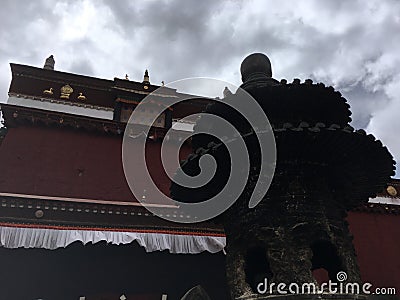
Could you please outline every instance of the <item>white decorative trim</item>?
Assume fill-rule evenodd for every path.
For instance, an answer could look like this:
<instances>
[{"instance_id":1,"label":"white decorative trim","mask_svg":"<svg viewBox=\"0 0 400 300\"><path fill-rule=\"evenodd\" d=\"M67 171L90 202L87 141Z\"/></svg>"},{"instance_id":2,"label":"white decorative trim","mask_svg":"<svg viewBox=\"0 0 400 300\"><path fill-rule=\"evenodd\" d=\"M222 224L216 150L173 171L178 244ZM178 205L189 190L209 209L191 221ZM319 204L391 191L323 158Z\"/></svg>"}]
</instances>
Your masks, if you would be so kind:
<instances>
[{"instance_id":1,"label":"white decorative trim","mask_svg":"<svg viewBox=\"0 0 400 300\"><path fill-rule=\"evenodd\" d=\"M91 108L81 105L74 105L74 103L64 102L61 101L41 98L37 99L31 99L24 97L21 95L18 96L10 95L6 103L12 105L37 109L71 114L92 117L96 118L109 120L113 120L113 111L112 109L96 107Z\"/></svg>"},{"instance_id":2,"label":"white decorative trim","mask_svg":"<svg viewBox=\"0 0 400 300\"><path fill-rule=\"evenodd\" d=\"M196 254L205 251L212 253L223 251L226 244L226 237L189 235L154 233L127 232L84 230L72 230L33 228L10 227L0 226L0 246L7 248L41 248L53 250L59 248L64 248L74 242L79 241L84 244L105 241L109 243L118 245L123 244L129 244L135 241L141 246L145 248L147 252L169 250L170 253L179 254Z\"/></svg>"},{"instance_id":3,"label":"white decorative trim","mask_svg":"<svg viewBox=\"0 0 400 300\"><path fill-rule=\"evenodd\" d=\"M376 198L371 198L369 199L369 203L376 203L385 204L400 205L400 198L382 197L374 197Z\"/></svg>"},{"instance_id":4,"label":"white decorative trim","mask_svg":"<svg viewBox=\"0 0 400 300\"><path fill-rule=\"evenodd\" d=\"M54 196L36 195L26 194L8 193L0 192L0 197L10 197L26 199L50 200L51 201L75 202L80 203L96 204L107 205L135 206L140 207L146 207L169 208L179 208L179 206L166 204L143 203L128 201L124 201L104 200L96 199L78 198L60 197Z\"/></svg>"}]
</instances>

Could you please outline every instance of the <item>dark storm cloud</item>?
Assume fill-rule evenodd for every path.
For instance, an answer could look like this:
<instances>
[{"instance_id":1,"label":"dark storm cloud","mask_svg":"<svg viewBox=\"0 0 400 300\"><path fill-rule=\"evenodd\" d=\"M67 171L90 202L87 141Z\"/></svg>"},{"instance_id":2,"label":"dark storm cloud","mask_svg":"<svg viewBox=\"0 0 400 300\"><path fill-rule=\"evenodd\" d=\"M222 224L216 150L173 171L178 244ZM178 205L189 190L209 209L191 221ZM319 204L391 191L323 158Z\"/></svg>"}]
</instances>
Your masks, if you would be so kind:
<instances>
[{"instance_id":1,"label":"dark storm cloud","mask_svg":"<svg viewBox=\"0 0 400 300\"><path fill-rule=\"evenodd\" d=\"M189 1L144 2L140 7L129 1L104 1L111 8L120 27L127 39L135 40L135 46L141 48L139 52L151 58L154 67L164 71L163 72L169 80L191 76L208 75L218 74L224 66L229 65L233 59L241 58L255 49L266 49L268 44L269 50L284 46L285 41L272 33L266 28L254 28L250 21L248 30L243 30L243 34L237 31L234 26L236 15L245 13L243 4L239 3L236 7L239 11L225 14L226 8L224 2L208 1Z\"/></svg>"},{"instance_id":2,"label":"dark storm cloud","mask_svg":"<svg viewBox=\"0 0 400 300\"><path fill-rule=\"evenodd\" d=\"M135 45L141 49L139 52L144 56L151 57L153 67L166 70L170 70L171 74L166 77L175 78L197 74L207 69L218 68L222 62L228 56L222 57L218 55L217 64L211 62L217 48L224 47L221 43L227 38L217 40L219 35L223 35L225 25L215 32L210 29L208 23L214 12L222 5L213 1L170 1L167 5L162 2L149 2L139 7L130 1L104 2L111 8L120 27L127 39L135 40Z\"/></svg>"}]
</instances>

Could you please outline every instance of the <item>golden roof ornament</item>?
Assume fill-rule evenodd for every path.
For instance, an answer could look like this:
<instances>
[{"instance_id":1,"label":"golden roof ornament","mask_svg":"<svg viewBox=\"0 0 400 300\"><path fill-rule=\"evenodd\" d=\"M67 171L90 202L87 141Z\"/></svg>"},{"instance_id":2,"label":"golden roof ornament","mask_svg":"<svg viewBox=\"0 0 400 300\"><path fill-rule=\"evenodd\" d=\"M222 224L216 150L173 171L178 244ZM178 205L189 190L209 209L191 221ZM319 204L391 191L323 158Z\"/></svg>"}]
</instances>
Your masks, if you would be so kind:
<instances>
[{"instance_id":1,"label":"golden roof ornament","mask_svg":"<svg viewBox=\"0 0 400 300\"><path fill-rule=\"evenodd\" d=\"M80 92L78 97L76 98L79 100L86 100L86 96L82 94L84 93Z\"/></svg>"},{"instance_id":2,"label":"golden roof ornament","mask_svg":"<svg viewBox=\"0 0 400 300\"><path fill-rule=\"evenodd\" d=\"M393 197L397 196L398 192L397 192L396 188L390 185L389 185L386 190L389 195Z\"/></svg>"},{"instance_id":3,"label":"golden roof ornament","mask_svg":"<svg viewBox=\"0 0 400 300\"><path fill-rule=\"evenodd\" d=\"M53 95L53 88L49 88L48 90L44 90L43 93L43 94L48 95Z\"/></svg>"},{"instance_id":4,"label":"golden roof ornament","mask_svg":"<svg viewBox=\"0 0 400 300\"><path fill-rule=\"evenodd\" d=\"M67 84L68 85L64 85L61 89L61 93L60 98L65 99L69 99L70 94L74 93L73 92L73 90L71 86Z\"/></svg>"}]
</instances>

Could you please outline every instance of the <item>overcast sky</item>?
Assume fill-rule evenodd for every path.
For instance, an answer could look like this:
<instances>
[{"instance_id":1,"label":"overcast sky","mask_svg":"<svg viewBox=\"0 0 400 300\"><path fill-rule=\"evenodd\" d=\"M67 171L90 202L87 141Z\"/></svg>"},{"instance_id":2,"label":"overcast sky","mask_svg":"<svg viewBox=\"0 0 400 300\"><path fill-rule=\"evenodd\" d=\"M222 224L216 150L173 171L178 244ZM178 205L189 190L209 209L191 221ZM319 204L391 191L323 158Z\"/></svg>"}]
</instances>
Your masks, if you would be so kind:
<instances>
[{"instance_id":1,"label":"overcast sky","mask_svg":"<svg viewBox=\"0 0 400 300\"><path fill-rule=\"evenodd\" d=\"M149 69L151 83L159 84L193 76L212 77L240 85L240 64L244 57L253 52L263 52L270 57L273 67L273 76L278 79L309 78L333 86L341 91L351 104L353 113L352 126L365 129L383 141L389 148L394 156L400 161L400 43L400 0L357 1L346 0L284 1L218 1L214 0L148 1L65 1L43 0L30 1L0 0L0 87L1 101L5 101L11 77L8 63L12 62L42 67L45 59L51 54L55 56L57 70L110 79L128 74L131 80L142 81L144 69Z\"/></svg>"}]
</instances>

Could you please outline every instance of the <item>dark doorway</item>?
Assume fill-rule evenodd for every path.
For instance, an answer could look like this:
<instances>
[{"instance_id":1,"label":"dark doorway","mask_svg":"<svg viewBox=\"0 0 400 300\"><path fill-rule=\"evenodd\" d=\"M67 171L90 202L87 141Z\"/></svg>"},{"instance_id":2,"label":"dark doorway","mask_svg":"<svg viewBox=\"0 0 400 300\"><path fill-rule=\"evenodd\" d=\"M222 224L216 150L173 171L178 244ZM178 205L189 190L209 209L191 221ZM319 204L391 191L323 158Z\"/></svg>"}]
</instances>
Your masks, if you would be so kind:
<instances>
[{"instance_id":1,"label":"dark doorway","mask_svg":"<svg viewBox=\"0 0 400 300\"><path fill-rule=\"evenodd\" d=\"M343 271L343 267L342 262L338 254L335 246L331 242L322 240L312 243L311 248L313 253L312 260L312 266L311 271L318 271L313 273L313 275L318 274L322 274L327 273L327 278L333 282L337 282L336 276L339 271ZM321 278L314 278L319 282L321 281Z\"/></svg>"},{"instance_id":2,"label":"dark doorway","mask_svg":"<svg viewBox=\"0 0 400 300\"><path fill-rule=\"evenodd\" d=\"M266 247L262 246L255 246L248 248L245 258L245 267L246 281L250 286L254 292L257 292L257 286L260 282L264 282L265 277L269 280L272 278L273 274L270 267L266 254Z\"/></svg>"}]
</instances>

